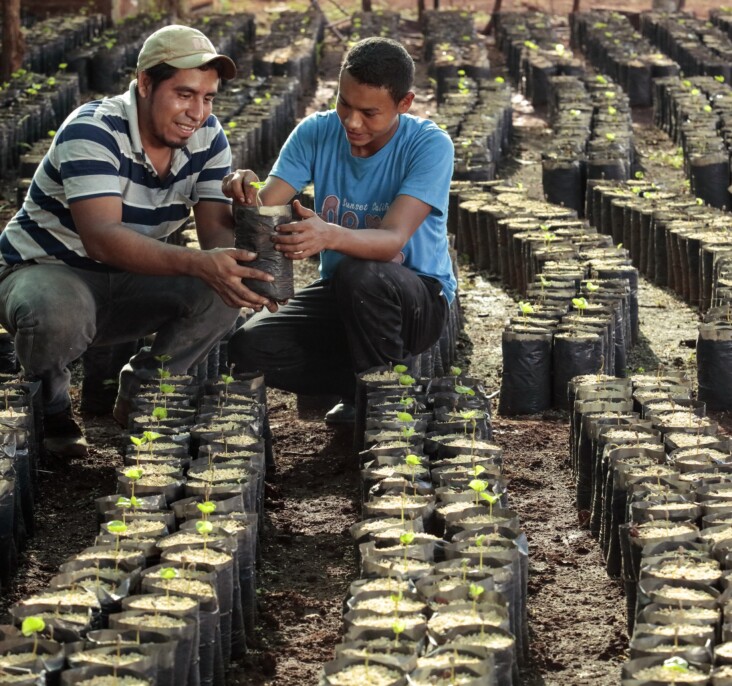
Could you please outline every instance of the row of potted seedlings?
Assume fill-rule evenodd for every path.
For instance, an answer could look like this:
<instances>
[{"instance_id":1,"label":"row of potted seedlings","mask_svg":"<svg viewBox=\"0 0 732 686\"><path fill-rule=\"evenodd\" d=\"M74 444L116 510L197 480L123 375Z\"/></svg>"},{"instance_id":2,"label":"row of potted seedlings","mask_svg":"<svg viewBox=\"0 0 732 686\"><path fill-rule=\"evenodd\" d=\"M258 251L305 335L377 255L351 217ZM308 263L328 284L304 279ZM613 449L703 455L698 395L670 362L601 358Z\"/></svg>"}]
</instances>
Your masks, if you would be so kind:
<instances>
[{"instance_id":1,"label":"row of potted seedlings","mask_svg":"<svg viewBox=\"0 0 732 686\"><path fill-rule=\"evenodd\" d=\"M581 62L570 50L565 48L556 25L556 18L542 12L501 12L495 15L496 37L496 46L505 55L508 72L512 80L531 103L537 107L549 103L550 93L549 79L554 76L569 75L580 75L585 72Z\"/></svg>"},{"instance_id":2,"label":"row of potted seedlings","mask_svg":"<svg viewBox=\"0 0 732 686\"><path fill-rule=\"evenodd\" d=\"M481 383L453 369L453 376L416 380L402 365L369 370L358 377L356 430L364 447L360 452L363 520L351 528L362 577L351 585L344 607L344 640L336 649L336 659L324 665L321 684L514 684L527 647L526 614L527 546L516 513L508 508L500 447L493 443L489 399Z\"/></svg>"},{"instance_id":3,"label":"row of potted seedlings","mask_svg":"<svg viewBox=\"0 0 732 686\"><path fill-rule=\"evenodd\" d=\"M599 74L593 77L557 76L550 78L551 102L549 113L550 122L555 135L549 149L542 152L542 181L545 197L550 202L572 208L581 217L584 212L587 179L630 179L635 160L630 104L627 96L619 86L603 75Z\"/></svg>"},{"instance_id":4,"label":"row of potted seedlings","mask_svg":"<svg viewBox=\"0 0 732 686\"><path fill-rule=\"evenodd\" d=\"M38 383L20 383L13 374L3 373L0 377L3 405L0 411L0 434L2 442L2 452L0 456L0 593L8 588L17 570L17 555L24 550L27 537L33 534L34 524L35 476L39 454L39 437L40 400Z\"/></svg>"},{"instance_id":5,"label":"row of potted seedlings","mask_svg":"<svg viewBox=\"0 0 732 686\"><path fill-rule=\"evenodd\" d=\"M575 378L568 389L572 404L570 454L581 518L600 542L610 576L623 578L628 604L628 626L631 633L630 660L622 667L623 684L681 683L728 684L732 678L728 624L728 551L730 536L729 503L732 450L729 439L720 434L716 423L706 416L704 402L692 400L691 383L682 374L657 373L623 379L594 374Z\"/></svg>"},{"instance_id":6,"label":"row of potted seedlings","mask_svg":"<svg viewBox=\"0 0 732 686\"><path fill-rule=\"evenodd\" d=\"M445 80L457 78L461 73L473 79L487 79L490 74L490 67L484 41L477 35L473 14L465 10L435 10L427 10L422 14L423 48L423 60L427 65L429 75L435 82L435 91L439 102L446 87Z\"/></svg>"},{"instance_id":7,"label":"row of potted seedlings","mask_svg":"<svg viewBox=\"0 0 732 686\"><path fill-rule=\"evenodd\" d=\"M570 14L571 46L581 51L589 62L601 73L607 75L620 85L627 95L630 106L646 107L652 105L653 81L657 78L679 74L679 67L674 61L662 53L635 29L627 16L617 12L594 10L589 12L575 13Z\"/></svg>"},{"instance_id":8,"label":"row of potted seedlings","mask_svg":"<svg viewBox=\"0 0 732 686\"><path fill-rule=\"evenodd\" d=\"M230 658L242 656L255 621L255 571L258 518L262 506L264 473L272 454L266 440L266 404L262 377L224 376L202 388L192 376L171 377L161 357L158 379L142 387L137 411L130 416L130 442L118 474L117 494L97 499L100 531L94 545L64 562L46 591L25 598L10 608L15 625L1 627L0 652L4 683L35 684L137 684L221 684Z\"/></svg>"},{"instance_id":9,"label":"row of potted seedlings","mask_svg":"<svg viewBox=\"0 0 732 686\"><path fill-rule=\"evenodd\" d=\"M537 413L553 407L567 408L565 388L570 379L580 373L601 371L624 374L626 353L638 336L637 270L630 263L627 252L614 246L610 238L596 232L566 208L527 199L525 190L496 183L466 188L462 182L454 182L458 235L468 234L472 245L483 245L487 247L468 253L479 268L484 268L479 256L487 254L493 257L492 270L507 284L527 297L519 303L517 315L511 318L503 336L503 370L499 409L503 415Z\"/></svg>"},{"instance_id":10,"label":"row of potted seedlings","mask_svg":"<svg viewBox=\"0 0 732 686\"><path fill-rule=\"evenodd\" d=\"M732 81L732 40L725 32L714 26L712 22L687 14L659 14L651 12L640 14L640 32L680 66L681 72L687 76L699 75L722 76L728 82Z\"/></svg>"},{"instance_id":11,"label":"row of potted seedlings","mask_svg":"<svg viewBox=\"0 0 732 686\"><path fill-rule=\"evenodd\" d=\"M691 192L709 205L728 210L732 205L730 197L730 146L732 118L732 91L722 77L697 76L688 78L670 77L656 80L654 88L654 121L657 127L666 132L680 147L685 175L689 180Z\"/></svg>"},{"instance_id":12,"label":"row of potted seedlings","mask_svg":"<svg viewBox=\"0 0 732 686\"><path fill-rule=\"evenodd\" d=\"M678 190L663 191L642 181L628 184L601 182L592 187L591 220L601 232L623 238L641 272L660 286L669 287L687 302L704 312L704 320L700 326L696 348L699 399L704 401L709 409L724 410L732 407L732 382L728 361L732 345L730 330L731 317L729 304L728 273L732 251L732 226L728 213L706 206L689 194Z\"/></svg>"}]
</instances>

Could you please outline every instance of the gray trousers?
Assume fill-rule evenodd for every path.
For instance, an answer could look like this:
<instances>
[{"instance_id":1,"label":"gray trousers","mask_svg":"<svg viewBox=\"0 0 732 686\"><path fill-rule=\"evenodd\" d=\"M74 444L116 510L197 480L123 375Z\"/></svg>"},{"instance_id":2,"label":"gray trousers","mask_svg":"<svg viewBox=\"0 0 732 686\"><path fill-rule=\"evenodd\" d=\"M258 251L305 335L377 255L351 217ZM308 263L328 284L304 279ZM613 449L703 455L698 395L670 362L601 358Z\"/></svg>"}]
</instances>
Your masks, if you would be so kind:
<instances>
[{"instance_id":1,"label":"gray trousers","mask_svg":"<svg viewBox=\"0 0 732 686\"><path fill-rule=\"evenodd\" d=\"M45 414L52 414L66 409L70 403L70 374L68 366L89 348L140 339L155 333L153 344L138 351L120 373L119 396L132 399L142 381L157 378L160 363L155 356L168 355L172 357L164 366L173 373L182 374L203 360L213 346L230 330L240 311L229 307L199 278L183 276L167 277L133 274L125 272L99 272L60 265L30 264L0 270L0 322L14 337L17 356L27 379L41 380Z\"/></svg>"}]
</instances>

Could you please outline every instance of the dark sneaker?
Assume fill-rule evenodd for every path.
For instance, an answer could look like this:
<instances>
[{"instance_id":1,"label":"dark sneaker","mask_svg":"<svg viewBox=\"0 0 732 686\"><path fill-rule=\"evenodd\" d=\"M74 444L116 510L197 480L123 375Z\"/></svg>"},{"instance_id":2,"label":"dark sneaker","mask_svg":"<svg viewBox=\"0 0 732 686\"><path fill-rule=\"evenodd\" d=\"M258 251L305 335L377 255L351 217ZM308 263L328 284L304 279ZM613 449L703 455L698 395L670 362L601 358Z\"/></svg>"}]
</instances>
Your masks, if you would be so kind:
<instances>
[{"instance_id":1,"label":"dark sneaker","mask_svg":"<svg viewBox=\"0 0 732 686\"><path fill-rule=\"evenodd\" d=\"M131 413L137 410L133 401L122 397L118 396L116 400L112 414L117 423L126 430L129 426L129 418Z\"/></svg>"},{"instance_id":2,"label":"dark sneaker","mask_svg":"<svg viewBox=\"0 0 732 686\"><path fill-rule=\"evenodd\" d=\"M44 428L44 447L48 452L58 456L71 457L82 457L88 455L88 445L80 427L74 419L71 407L61 412L44 416L43 422Z\"/></svg>"},{"instance_id":3,"label":"dark sneaker","mask_svg":"<svg viewBox=\"0 0 732 686\"><path fill-rule=\"evenodd\" d=\"M341 401L325 414L325 424L335 425L354 424L355 422L355 408L353 404L347 402Z\"/></svg>"}]
</instances>

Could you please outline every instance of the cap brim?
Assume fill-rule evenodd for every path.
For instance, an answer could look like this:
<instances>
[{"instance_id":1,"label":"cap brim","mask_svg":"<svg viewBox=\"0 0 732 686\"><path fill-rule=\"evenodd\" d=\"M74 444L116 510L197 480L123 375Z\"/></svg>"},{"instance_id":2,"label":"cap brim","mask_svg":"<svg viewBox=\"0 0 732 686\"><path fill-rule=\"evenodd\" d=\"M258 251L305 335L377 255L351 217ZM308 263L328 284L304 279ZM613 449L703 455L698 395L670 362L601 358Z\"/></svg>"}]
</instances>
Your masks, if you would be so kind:
<instances>
[{"instance_id":1,"label":"cap brim","mask_svg":"<svg viewBox=\"0 0 732 686\"><path fill-rule=\"evenodd\" d=\"M167 60L165 63L179 69L188 69L197 68L210 63L218 61L221 66L221 75L225 80L233 79L236 75L236 67L233 61L227 56L214 53L199 53L201 54L192 55L171 60Z\"/></svg>"}]
</instances>

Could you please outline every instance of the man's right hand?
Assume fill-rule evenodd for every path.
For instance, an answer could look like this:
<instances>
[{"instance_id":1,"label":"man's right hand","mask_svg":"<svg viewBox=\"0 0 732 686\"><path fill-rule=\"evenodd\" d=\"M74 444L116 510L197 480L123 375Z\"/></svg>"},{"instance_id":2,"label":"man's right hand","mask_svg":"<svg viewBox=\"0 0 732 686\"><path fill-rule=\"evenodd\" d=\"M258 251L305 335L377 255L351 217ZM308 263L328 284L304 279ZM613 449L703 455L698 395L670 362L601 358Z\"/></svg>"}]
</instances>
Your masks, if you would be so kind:
<instances>
[{"instance_id":1,"label":"man's right hand","mask_svg":"<svg viewBox=\"0 0 732 686\"><path fill-rule=\"evenodd\" d=\"M232 248L218 248L197 252L195 275L203 280L218 293L224 302L231 307L239 308L243 307L250 308L255 311L260 311L265 307L271 312L275 312L278 308L277 303L270 300L252 291L241 282L243 278L254 279L269 282L274 280L273 276L263 271L239 264L239 262L249 262L256 258L256 254L245 250Z\"/></svg>"},{"instance_id":2,"label":"man's right hand","mask_svg":"<svg viewBox=\"0 0 732 686\"><path fill-rule=\"evenodd\" d=\"M240 205L251 206L257 205L257 200L258 188L252 184L259 184L259 178L252 170L237 170L226 175L222 182L222 189L224 194L228 197L232 198L235 203Z\"/></svg>"}]
</instances>

